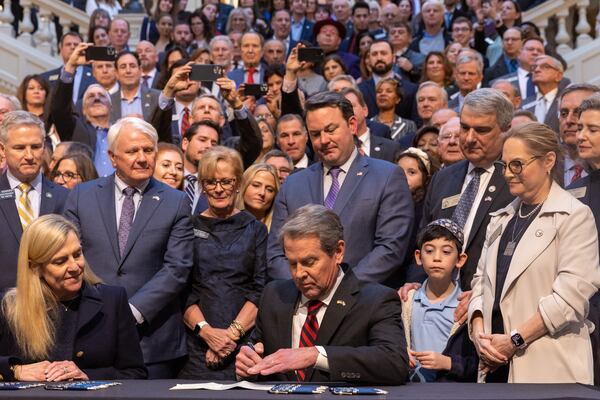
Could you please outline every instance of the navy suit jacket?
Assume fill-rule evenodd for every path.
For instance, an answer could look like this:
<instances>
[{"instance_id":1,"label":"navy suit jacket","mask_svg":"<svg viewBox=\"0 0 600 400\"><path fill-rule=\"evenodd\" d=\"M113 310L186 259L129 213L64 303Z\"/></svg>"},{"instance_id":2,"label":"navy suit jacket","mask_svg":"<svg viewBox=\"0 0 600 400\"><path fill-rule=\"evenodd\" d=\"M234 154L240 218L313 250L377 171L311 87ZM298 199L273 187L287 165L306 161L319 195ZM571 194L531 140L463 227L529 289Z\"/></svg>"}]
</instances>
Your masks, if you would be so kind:
<instances>
[{"instance_id":1,"label":"navy suit jacket","mask_svg":"<svg viewBox=\"0 0 600 400\"><path fill-rule=\"evenodd\" d=\"M463 291L470 290L472 277L475 273L485 239L486 229L490 219L490 213L506 206L514 199L504 179L500 168L496 167L477 210L469 236L465 241L465 251L468 255L467 263L460 270L461 287ZM457 204L449 206L445 204L444 200L450 197L461 194L462 188L468 169L469 162L464 160L447 167L434 174L424 201L422 218L420 226L421 229L431 221L441 218L451 219ZM413 271L409 271L408 282L417 275ZM421 278L425 278L424 273Z\"/></svg>"},{"instance_id":2,"label":"navy suit jacket","mask_svg":"<svg viewBox=\"0 0 600 400\"><path fill-rule=\"evenodd\" d=\"M391 139L391 132L390 127L384 124L377 121L369 120L367 120L367 126L369 129L372 135L382 137L387 139Z\"/></svg>"},{"instance_id":3,"label":"navy suit jacket","mask_svg":"<svg viewBox=\"0 0 600 400\"><path fill-rule=\"evenodd\" d=\"M6 172L0 175L0 193L7 195L0 198L0 226L2 226L2 240L0 240L0 258L2 266L2 272L0 275L0 291L15 286L19 245L23 230L15 202L14 195L15 192L10 187ZM39 216L50 214L62 214L64 205L69 191L63 187L52 182L44 177L42 177L42 189ZM13 193L12 197L9 192Z\"/></svg>"},{"instance_id":4,"label":"navy suit jacket","mask_svg":"<svg viewBox=\"0 0 600 400\"><path fill-rule=\"evenodd\" d=\"M234 80L237 88L243 83L245 83L244 74L245 76L245 69L240 68L238 69L234 69L227 74L227 78ZM255 82L255 84L264 83L264 76L265 70L267 66L261 63L259 71L259 82Z\"/></svg>"},{"instance_id":5,"label":"navy suit jacket","mask_svg":"<svg viewBox=\"0 0 600 400\"><path fill-rule=\"evenodd\" d=\"M399 385L405 382L408 372L408 358L406 352L405 336L401 319L401 305L395 291L377 284L359 281L349 268L345 268L345 274L325 312L317 336L316 345L324 346L329 364L329 373L311 367L305 381L319 382L334 381L344 381L356 384L389 385ZM263 342L265 356L274 353L280 349L290 348L292 339L292 318L301 294L291 280L272 282L265 287L261 299L255 328L252 336L253 342ZM292 371L287 373L265 376L265 380L278 380L293 381L297 379Z\"/></svg>"},{"instance_id":6,"label":"navy suit jacket","mask_svg":"<svg viewBox=\"0 0 600 400\"><path fill-rule=\"evenodd\" d=\"M504 52L497 61L497 62L485 71L484 76L482 83L482 87L489 87L490 83L496 79L509 74L509 71L506 65L504 57ZM519 86L516 83L515 87Z\"/></svg>"},{"instance_id":7,"label":"navy suit jacket","mask_svg":"<svg viewBox=\"0 0 600 400\"><path fill-rule=\"evenodd\" d=\"M192 265L192 250L193 230L190 219L191 208L188 197L182 192L171 188L152 178L145 189L128 238L123 257L120 256L115 209L115 184L114 175L79 184L69 195L65 209L65 216L74 222L80 229L83 249L87 260L94 272L109 284L122 286L126 289L129 301L143 315L145 322L138 326L145 363L152 363L174 359L186 355L185 334L179 300L180 292L185 288Z\"/></svg>"},{"instance_id":8,"label":"navy suit jacket","mask_svg":"<svg viewBox=\"0 0 600 400\"><path fill-rule=\"evenodd\" d=\"M556 95L547 112L544 121L537 121L545 124L558 134L560 129L559 122L558 113L560 90ZM537 102L537 96L533 96L524 100L521 107L523 110L527 110L535 114L535 109Z\"/></svg>"},{"instance_id":9,"label":"navy suit jacket","mask_svg":"<svg viewBox=\"0 0 600 400\"><path fill-rule=\"evenodd\" d=\"M357 154L347 173L336 200L333 210L338 214L344 227L344 238L346 242L345 262L352 266L354 272L360 280L390 283L401 275L400 268L408 248L414 216L414 207L403 170L394 164ZM319 162L288 177L276 198L268 246L268 274L271 279L290 279L289 265L277 238L280 229L289 215L302 206L309 204L324 204L323 183L323 164Z\"/></svg>"},{"instance_id":10,"label":"navy suit jacket","mask_svg":"<svg viewBox=\"0 0 600 400\"><path fill-rule=\"evenodd\" d=\"M82 287L79 307L77 311L78 315L77 325L71 355L68 359L73 361L92 380L127 379L145 379L148 373L145 368L133 317L127 301L127 295L122 287L102 285L88 285L84 283ZM14 376L8 367L11 356L20 359L19 363L29 363L39 361L22 358L20 350L3 314L0 324L0 373L6 378Z\"/></svg>"},{"instance_id":11,"label":"navy suit jacket","mask_svg":"<svg viewBox=\"0 0 600 400\"><path fill-rule=\"evenodd\" d=\"M378 136L371 134L370 137L370 151L369 155L371 158L375 158L387 161L393 163L395 154L402 148L398 142Z\"/></svg>"},{"instance_id":12,"label":"navy suit jacket","mask_svg":"<svg viewBox=\"0 0 600 400\"><path fill-rule=\"evenodd\" d=\"M316 23L305 18L304 21L301 34L300 41L304 41L313 42L313 36L314 36L313 32L315 24ZM291 50L294 46L290 46L290 49L288 49L288 55Z\"/></svg>"},{"instance_id":13,"label":"navy suit jacket","mask_svg":"<svg viewBox=\"0 0 600 400\"><path fill-rule=\"evenodd\" d=\"M78 89L77 99L79 100L82 99L86 89L93 83L97 83L95 79L92 74L92 70L90 66L84 65L83 68L83 72L81 76L81 82ZM55 91L59 80L60 74L63 68L64 67L60 67L55 69L47 71L41 74L41 75L48 80L51 90L51 94Z\"/></svg>"},{"instance_id":14,"label":"navy suit jacket","mask_svg":"<svg viewBox=\"0 0 600 400\"><path fill-rule=\"evenodd\" d=\"M415 99L418 86L406 79L399 78L401 90L403 95L402 100L396 107L396 114L402 117L413 121L417 120L416 105ZM358 85L359 89L363 94L364 99L367 104L369 113L368 114L369 119L378 114L379 110L376 104L376 88L374 79L372 78L362 82Z\"/></svg>"}]
</instances>

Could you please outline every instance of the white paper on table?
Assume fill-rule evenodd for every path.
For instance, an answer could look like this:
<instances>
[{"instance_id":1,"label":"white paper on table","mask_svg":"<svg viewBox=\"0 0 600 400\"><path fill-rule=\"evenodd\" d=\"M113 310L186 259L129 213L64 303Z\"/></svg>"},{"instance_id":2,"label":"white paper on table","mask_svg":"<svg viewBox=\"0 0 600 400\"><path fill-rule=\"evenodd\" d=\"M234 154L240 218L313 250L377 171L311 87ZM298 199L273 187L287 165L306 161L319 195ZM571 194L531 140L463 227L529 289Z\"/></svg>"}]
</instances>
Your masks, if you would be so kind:
<instances>
[{"instance_id":1,"label":"white paper on table","mask_svg":"<svg viewBox=\"0 0 600 400\"><path fill-rule=\"evenodd\" d=\"M220 391L238 388L253 390L267 391L271 389L272 385L270 384L258 384L246 381L242 381L234 383L228 384L223 384L214 382L202 383L178 384L168 390L200 390L198 389L213 390Z\"/></svg>"}]
</instances>

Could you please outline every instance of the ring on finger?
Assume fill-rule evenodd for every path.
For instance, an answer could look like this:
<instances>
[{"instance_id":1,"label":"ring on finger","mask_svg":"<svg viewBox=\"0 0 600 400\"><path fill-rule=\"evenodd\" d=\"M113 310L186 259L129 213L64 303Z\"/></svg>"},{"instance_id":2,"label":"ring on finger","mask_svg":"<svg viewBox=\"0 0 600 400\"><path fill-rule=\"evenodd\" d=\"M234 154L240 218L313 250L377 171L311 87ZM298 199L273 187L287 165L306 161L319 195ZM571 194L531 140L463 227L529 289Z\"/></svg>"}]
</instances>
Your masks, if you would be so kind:
<instances>
[{"instance_id":1,"label":"ring on finger","mask_svg":"<svg viewBox=\"0 0 600 400\"><path fill-rule=\"evenodd\" d=\"M63 371L65 374L69 372L68 368L67 367L63 367Z\"/></svg>"}]
</instances>

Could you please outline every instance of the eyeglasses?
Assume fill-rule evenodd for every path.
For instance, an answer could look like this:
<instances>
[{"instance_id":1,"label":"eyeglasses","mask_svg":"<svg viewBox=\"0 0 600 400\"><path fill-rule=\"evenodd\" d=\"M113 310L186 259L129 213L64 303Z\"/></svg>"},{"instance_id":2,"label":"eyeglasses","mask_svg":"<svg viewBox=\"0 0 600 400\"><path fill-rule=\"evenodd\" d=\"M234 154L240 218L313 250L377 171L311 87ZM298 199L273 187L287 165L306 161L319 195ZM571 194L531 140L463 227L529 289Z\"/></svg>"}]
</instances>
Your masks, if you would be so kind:
<instances>
[{"instance_id":1,"label":"eyeglasses","mask_svg":"<svg viewBox=\"0 0 600 400\"><path fill-rule=\"evenodd\" d=\"M204 179L201 181L203 186L207 190L212 190L216 189L217 185L220 185L223 190L232 190L236 182L236 178L226 178L224 179Z\"/></svg>"},{"instance_id":2,"label":"eyeglasses","mask_svg":"<svg viewBox=\"0 0 600 400\"><path fill-rule=\"evenodd\" d=\"M70 181L79 177L80 177L80 175L69 171L64 171L66 172L62 173L58 171L53 174L54 179L58 178L59 177L66 183L70 182Z\"/></svg>"},{"instance_id":3,"label":"eyeglasses","mask_svg":"<svg viewBox=\"0 0 600 400\"><path fill-rule=\"evenodd\" d=\"M514 175L518 175L522 173L523 169L537 159L541 157L535 156L525 162L519 160L515 160L511 161L507 164L502 161L495 161L496 164L502 167L502 173L505 174L507 167Z\"/></svg>"},{"instance_id":4,"label":"eyeglasses","mask_svg":"<svg viewBox=\"0 0 600 400\"><path fill-rule=\"evenodd\" d=\"M458 140L460 136L460 132L456 132L454 133L444 133L443 135L439 135L439 140L443 140L444 141L453 139Z\"/></svg>"},{"instance_id":5,"label":"eyeglasses","mask_svg":"<svg viewBox=\"0 0 600 400\"><path fill-rule=\"evenodd\" d=\"M538 67L539 68L543 70L553 70L557 71L560 70L556 67L547 63L542 63L544 64L535 64L531 66L531 71L535 71Z\"/></svg>"}]
</instances>

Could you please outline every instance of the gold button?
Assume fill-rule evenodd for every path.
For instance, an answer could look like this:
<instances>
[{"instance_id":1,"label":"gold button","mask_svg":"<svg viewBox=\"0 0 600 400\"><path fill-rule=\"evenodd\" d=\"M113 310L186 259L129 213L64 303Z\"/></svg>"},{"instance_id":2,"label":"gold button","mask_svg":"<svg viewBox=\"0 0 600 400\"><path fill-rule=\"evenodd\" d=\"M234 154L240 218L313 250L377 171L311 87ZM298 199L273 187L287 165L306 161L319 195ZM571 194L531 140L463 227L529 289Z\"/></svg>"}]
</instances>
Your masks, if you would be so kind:
<instances>
[{"instance_id":1,"label":"gold button","mask_svg":"<svg viewBox=\"0 0 600 400\"><path fill-rule=\"evenodd\" d=\"M83 351L79 351L76 353L76 357L79 358L83 357L84 353Z\"/></svg>"}]
</instances>

